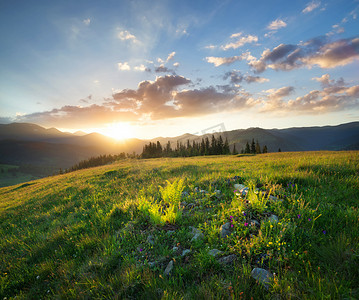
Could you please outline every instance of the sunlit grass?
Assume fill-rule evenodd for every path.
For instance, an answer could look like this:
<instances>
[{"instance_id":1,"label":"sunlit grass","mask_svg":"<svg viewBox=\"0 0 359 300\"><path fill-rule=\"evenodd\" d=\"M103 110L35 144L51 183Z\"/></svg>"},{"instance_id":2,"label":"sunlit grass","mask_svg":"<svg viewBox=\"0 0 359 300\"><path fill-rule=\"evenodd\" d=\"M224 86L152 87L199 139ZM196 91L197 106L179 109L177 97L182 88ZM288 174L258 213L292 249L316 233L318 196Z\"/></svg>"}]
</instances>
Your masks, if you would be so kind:
<instances>
[{"instance_id":1,"label":"sunlit grass","mask_svg":"<svg viewBox=\"0 0 359 300\"><path fill-rule=\"evenodd\" d=\"M359 152L308 152L304 153L278 153L239 157L233 156L152 159L146 160L128 160L110 165L37 180L32 183L0 188L0 298L97 298L189 299L196 298L210 299L285 298L302 299L343 298L354 299L359 297L359 232L359 193ZM260 266L276 274L268 291L250 277L251 269ZM238 258L233 265L224 265L207 253L211 248L222 251L221 256L235 254ZM229 221L232 232L226 239L220 238L220 227ZM248 196L238 195L233 184L242 184L249 187ZM204 238L193 242L190 225L202 231ZM174 260L174 267L169 278L162 274L170 260ZM269 222L270 215L278 215L278 222ZM181 256L184 249L192 250L185 256ZM269 195L282 200L276 202Z\"/></svg>"}]
</instances>

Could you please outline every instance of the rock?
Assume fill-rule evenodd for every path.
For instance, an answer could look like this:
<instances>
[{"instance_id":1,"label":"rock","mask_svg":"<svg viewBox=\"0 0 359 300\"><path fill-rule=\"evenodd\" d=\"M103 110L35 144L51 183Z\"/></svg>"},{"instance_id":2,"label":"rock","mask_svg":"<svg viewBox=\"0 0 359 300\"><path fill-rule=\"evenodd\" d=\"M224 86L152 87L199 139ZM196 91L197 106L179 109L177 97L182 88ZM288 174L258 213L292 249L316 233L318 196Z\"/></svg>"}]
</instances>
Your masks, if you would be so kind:
<instances>
[{"instance_id":1,"label":"rock","mask_svg":"<svg viewBox=\"0 0 359 300\"><path fill-rule=\"evenodd\" d=\"M230 264L234 262L237 258L238 257L234 254L233 254L226 256L218 259L218 262L222 264Z\"/></svg>"},{"instance_id":2,"label":"rock","mask_svg":"<svg viewBox=\"0 0 359 300\"><path fill-rule=\"evenodd\" d=\"M184 251L183 249L181 256L183 257L187 255L187 254L191 252L191 250L189 249L185 249Z\"/></svg>"},{"instance_id":3,"label":"rock","mask_svg":"<svg viewBox=\"0 0 359 300\"><path fill-rule=\"evenodd\" d=\"M272 214L268 219L269 222L274 223L278 223L278 217L276 215Z\"/></svg>"},{"instance_id":4,"label":"rock","mask_svg":"<svg viewBox=\"0 0 359 300\"><path fill-rule=\"evenodd\" d=\"M270 283L273 278L273 275L268 271L264 269L260 268L254 268L251 273L251 276L258 281L267 289L268 289Z\"/></svg>"},{"instance_id":5,"label":"rock","mask_svg":"<svg viewBox=\"0 0 359 300\"><path fill-rule=\"evenodd\" d=\"M175 246L172 248L173 253L174 252L177 252L179 248Z\"/></svg>"},{"instance_id":6,"label":"rock","mask_svg":"<svg viewBox=\"0 0 359 300\"><path fill-rule=\"evenodd\" d=\"M147 244L148 243L152 245L154 245L154 236L153 235L149 235L147 238L146 242L147 240Z\"/></svg>"},{"instance_id":7,"label":"rock","mask_svg":"<svg viewBox=\"0 0 359 300\"><path fill-rule=\"evenodd\" d=\"M173 268L173 260L171 260L168 264L164 272L165 277L166 276L170 276L169 275L171 272Z\"/></svg>"},{"instance_id":8,"label":"rock","mask_svg":"<svg viewBox=\"0 0 359 300\"><path fill-rule=\"evenodd\" d=\"M234 188L238 190L240 190L246 188L246 186L242 184L234 184Z\"/></svg>"},{"instance_id":9,"label":"rock","mask_svg":"<svg viewBox=\"0 0 359 300\"><path fill-rule=\"evenodd\" d=\"M198 229L192 226L188 227L192 230L193 238L192 236L191 242L202 239L203 237L204 239L204 236L202 232Z\"/></svg>"},{"instance_id":10,"label":"rock","mask_svg":"<svg viewBox=\"0 0 359 300\"><path fill-rule=\"evenodd\" d=\"M252 219L251 221L250 219L250 226L255 227L260 227L260 223L256 220Z\"/></svg>"},{"instance_id":11,"label":"rock","mask_svg":"<svg viewBox=\"0 0 359 300\"><path fill-rule=\"evenodd\" d=\"M223 253L223 252L217 249L211 249L213 250L209 250L208 253L210 255L214 257L215 257Z\"/></svg>"},{"instance_id":12,"label":"rock","mask_svg":"<svg viewBox=\"0 0 359 300\"><path fill-rule=\"evenodd\" d=\"M220 229L220 237L223 238L224 238L230 235L231 233L231 224L232 223L228 222L224 224L223 224Z\"/></svg>"}]
</instances>

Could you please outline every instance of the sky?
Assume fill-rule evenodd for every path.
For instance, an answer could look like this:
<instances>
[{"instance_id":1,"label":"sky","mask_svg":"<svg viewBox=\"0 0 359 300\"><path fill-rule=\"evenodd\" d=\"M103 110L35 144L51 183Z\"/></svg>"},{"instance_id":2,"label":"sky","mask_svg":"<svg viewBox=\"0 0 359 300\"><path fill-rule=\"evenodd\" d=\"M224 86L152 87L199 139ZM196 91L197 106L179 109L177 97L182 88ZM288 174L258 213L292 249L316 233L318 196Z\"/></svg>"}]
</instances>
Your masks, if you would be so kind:
<instances>
[{"instance_id":1,"label":"sky","mask_svg":"<svg viewBox=\"0 0 359 300\"><path fill-rule=\"evenodd\" d=\"M359 0L298 1L184 0L180 1L94 0L32 0L0 0L0 123L25 122L72 132L76 131L97 132L120 138L152 138L160 136L176 136L186 133L196 134L210 131L242 129L253 127L278 128L335 125L359 120Z\"/></svg>"}]
</instances>

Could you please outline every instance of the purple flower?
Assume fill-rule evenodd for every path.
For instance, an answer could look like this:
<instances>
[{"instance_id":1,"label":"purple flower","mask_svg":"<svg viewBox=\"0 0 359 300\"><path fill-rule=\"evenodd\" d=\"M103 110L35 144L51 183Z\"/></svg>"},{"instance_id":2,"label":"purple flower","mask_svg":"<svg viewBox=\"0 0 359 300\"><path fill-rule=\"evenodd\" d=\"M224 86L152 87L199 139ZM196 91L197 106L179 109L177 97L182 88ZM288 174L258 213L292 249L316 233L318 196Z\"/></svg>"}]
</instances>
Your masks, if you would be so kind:
<instances>
[{"instance_id":1,"label":"purple flower","mask_svg":"<svg viewBox=\"0 0 359 300\"><path fill-rule=\"evenodd\" d=\"M245 222L244 225L245 226L247 227L249 224L250 223Z\"/></svg>"},{"instance_id":2,"label":"purple flower","mask_svg":"<svg viewBox=\"0 0 359 300\"><path fill-rule=\"evenodd\" d=\"M144 250L141 248L138 250L141 252Z\"/></svg>"},{"instance_id":3,"label":"purple flower","mask_svg":"<svg viewBox=\"0 0 359 300\"><path fill-rule=\"evenodd\" d=\"M308 218L308 221L311 221L311 218Z\"/></svg>"},{"instance_id":4,"label":"purple flower","mask_svg":"<svg viewBox=\"0 0 359 300\"><path fill-rule=\"evenodd\" d=\"M231 228L232 227L235 225L231 224Z\"/></svg>"},{"instance_id":5,"label":"purple flower","mask_svg":"<svg viewBox=\"0 0 359 300\"><path fill-rule=\"evenodd\" d=\"M301 218L301 215L299 214L296 216L299 218Z\"/></svg>"},{"instance_id":6,"label":"purple flower","mask_svg":"<svg viewBox=\"0 0 359 300\"><path fill-rule=\"evenodd\" d=\"M231 219L233 219L233 216L228 217Z\"/></svg>"},{"instance_id":7,"label":"purple flower","mask_svg":"<svg viewBox=\"0 0 359 300\"><path fill-rule=\"evenodd\" d=\"M246 216L246 212L243 212L243 215Z\"/></svg>"},{"instance_id":8,"label":"purple flower","mask_svg":"<svg viewBox=\"0 0 359 300\"><path fill-rule=\"evenodd\" d=\"M326 234L326 230L321 231L324 233L322 234Z\"/></svg>"}]
</instances>

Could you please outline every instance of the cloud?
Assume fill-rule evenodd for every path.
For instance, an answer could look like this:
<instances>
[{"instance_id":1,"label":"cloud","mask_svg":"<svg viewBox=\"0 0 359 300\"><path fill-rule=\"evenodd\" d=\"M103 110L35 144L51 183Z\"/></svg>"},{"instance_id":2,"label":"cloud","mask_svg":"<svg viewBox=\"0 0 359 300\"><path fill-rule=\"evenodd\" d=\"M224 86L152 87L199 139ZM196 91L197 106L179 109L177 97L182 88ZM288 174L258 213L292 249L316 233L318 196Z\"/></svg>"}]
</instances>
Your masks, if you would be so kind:
<instances>
[{"instance_id":1,"label":"cloud","mask_svg":"<svg viewBox=\"0 0 359 300\"><path fill-rule=\"evenodd\" d=\"M238 84L242 82L243 80L243 75L238 71L234 71L236 70L230 72L226 72L223 77L224 80L228 80L226 79L230 78L230 83L233 84Z\"/></svg>"},{"instance_id":2,"label":"cloud","mask_svg":"<svg viewBox=\"0 0 359 300\"><path fill-rule=\"evenodd\" d=\"M144 72L144 71L148 71L149 70L145 67L146 66L142 64L138 66L136 66L135 65L134 70Z\"/></svg>"},{"instance_id":3,"label":"cloud","mask_svg":"<svg viewBox=\"0 0 359 300\"><path fill-rule=\"evenodd\" d=\"M276 90L267 90L267 100L263 100L263 106L261 109L262 112L278 112L276 113L290 112L298 114L306 113L315 114L352 109L358 107L359 103L359 85L348 87L344 86L344 81L341 79L337 80L331 80L328 74L326 74L318 78L312 78L322 84L322 90L313 90L302 96L295 98L296 99L284 100L283 98L288 96L294 91L287 87Z\"/></svg>"},{"instance_id":4,"label":"cloud","mask_svg":"<svg viewBox=\"0 0 359 300\"><path fill-rule=\"evenodd\" d=\"M288 96L294 92L294 87L290 86L286 87L284 87L277 89L270 89L265 91L268 95L267 97L270 99L281 99L284 97Z\"/></svg>"},{"instance_id":5,"label":"cloud","mask_svg":"<svg viewBox=\"0 0 359 300\"><path fill-rule=\"evenodd\" d=\"M243 60L241 56L233 56L231 57L206 57L207 62L209 63L213 63L215 67L217 67L223 65L230 65L237 61Z\"/></svg>"},{"instance_id":6,"label":"cloud","mask_svg":"<svg viewBox=\"0 0 359 300\"><path fill-rule=\"evenodd\" d=\"M319 51L303 59L304 63L312 65L317 65L322 68L333 68L339 66L343 66L352 63L354 60L359 59L359 38L351 39L345 39L341 40L331 43L327 44L320 48Z\"/></svg>"},{"instance_id":7,"label":"cloud","mask_svg":"<svg viewBox=\"0 0 359 300\"><path fill-rule=\"evenodd\" d=\"M89 26L91 22L91 19L89 18L85 19L84 18L83 23L87 26Z\"/></svg>"},{"instance_id":8,"label":"cloud","mask_svg":"<svg viewBox=\"0 0 359 300\"><path fill-rule=\"evenodd\" d=\"M175 74L175 71L172 69L168 68L163 65L158 66L160 67L156 67L154 71L156 72L154 73L170 73Z\"/></svg>"},{"instance_id":9,"label":"cloud","mask_svg":"<svg viewBox=\"0 0 359 300\"><path fill-rule=\"evenodd\" d=\"M267 26L267 29L271 30L275 30L286 27L287 25L287 23L280 19L277 19L273 21Z\"/></svg>"},{"instance_id":10,"label":"cloud","mask_svg":"<svg viewBox=\"0 0 359 300\"><path fill-rule=\"evenodd\" d=\"M137 120L137 115L130 111L115 111L109 107L97 105L92 105L87 107L75 106L64 106L58 109L54 109L50 111L40 112L21 116L17 116L16 121L19 122L23 122L36 123L45 126L56 126L64 128L81 128L92 127L106 123L114 122L120 120L126 122Z\"/></svg>"},{"instance_id":11,"label":"cloud","mask_svg":"<svg viewBox=\"0 0 359 300\"><path fill-rule=\"evenodd\" d=\"M122 30L117 33L117 38L123 41L131 41L135 43L138 43L138 41L135 35L131 34L129 31L125 30Z\"/></svg>"},{"instance_id":12,"label":"cloud","mask_svg":"<svg viewBox=\"0 0 359 300\"><path fill-rule=\"evenodd\" d=\"M177 68L177 66L178 68L180 64L178 62L174 62L176 63L173 63L173 66Z\"/></svg>"},{"instance_id":13,"label":"cloud","mask_svg":"<svg viewBox=\"0 0 359 300\"><path fill-rule=\"evenodd\" d=\"M244 80L248 83L260 83L269 82L269 79L263 77L255 76L253 76L249 75L244 78Z\"/></svg>"},{"instance_id":14,"label":"cloud","mask_svg":"<svg viewBox=\"0 0 359 300\"><path fill-rule=\"evenodd\" d=\"M309 3L308 3L306 7L302 10L302 13L307 13L311 12L320 6L321 2L319 1L313 1Z\"/></svg>"},{"instance_id":15,"label":"cloud","mask_svg":"<svg viewBox=\"0 0 359 300\"><path fill-rule=\"evenodd\" d=\"M176 53L177 52L171 52L168 56L166 60L166 62L167 62L173 59Z\"/></svg>"},{"instance_id":16,"label":"cloud","mask_svg":"<svg viewBox=\"0 0 359 300\"><path fill-rule=\"evenodd\" d=\"M258 42L258 37L253 35L242 36L242 33L231 34L231 38L238 38L238 40L234 42L226 44L226 45L220 47L224 50L235 49L236 49L248 43L253 43Z\"/></svg>"},{"instance_id":17,"label":"cloud","mask_svg":"<svg viewBox=\"0 0 359 300\"><path fill-rule=\"evenodd\" d=\"M286 71L305 66L308 67L318 66L321 68L333 68L339 66L343 66L352 63L354 60L359 59L359 38L349 39L344 39L332 42L328 41L325 37L320 37L298 45L284 44L280 44L272 50L266 49L262 54L260 59L249 61L249 65L254 69L256 73L260 73L264 71L269 67L275 70L286 70Z\"/></svg>"},{"instance_id":18,"label":"cloud","mask_svg":"<svg viewBox=\"0 0 359 300\"><path fill-rule=\"evenodd\" d=\"M181 117L198 116L220 112L229 111L236 111L255 106L258 102L248 93L234 89L227 89L211 86L198 89L184 89L184 87L191 87L192 81L182 76L176 75L165 75L157 78L153 81L146 80L139 83L137 89L125 89L113 94L112 97L105 99L101 105L96 104L87 106L65 106L48 111L16 116L16 121L21 122L31 122L47 126L58 126L64 128L81 128L101 126L105 123L116 122L131 122L140 121L144 119L157 120Z\"/></svg>"},{"instance_id":19,"label":"cloud","mask_svg":"<svg viewBox=\"0 0 359 300\"><path fill-rule=\"evenodd\" d=\"M118 63L117 66L118 64L118 69L122 71L127 71L131 70L131 68L128 63L129 62L125 62L123 63Z\"/></svg>"}]
</instances>

